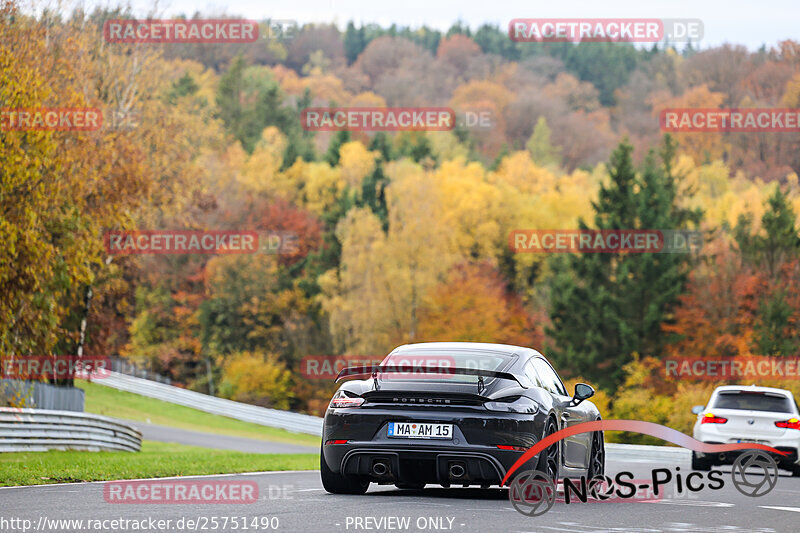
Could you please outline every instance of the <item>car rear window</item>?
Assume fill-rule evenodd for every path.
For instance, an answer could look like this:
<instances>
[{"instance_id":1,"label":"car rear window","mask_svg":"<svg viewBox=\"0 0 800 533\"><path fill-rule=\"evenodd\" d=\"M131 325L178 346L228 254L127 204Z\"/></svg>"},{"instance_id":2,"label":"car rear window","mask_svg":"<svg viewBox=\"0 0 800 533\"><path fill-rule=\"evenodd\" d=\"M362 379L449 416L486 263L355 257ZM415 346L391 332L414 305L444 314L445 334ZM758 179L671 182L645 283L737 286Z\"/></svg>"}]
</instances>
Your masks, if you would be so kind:
<instances>
[{"instance_id":1,"label":"car rear window","mask_svg":"<svg viewBox=\"0 0 800 533\"><path fill-rule=\"evenodd\" d=\"M511 360L511 356L495 352L469 351L467 352L450 351L435 352L407 352L395 354L391 354L384 359L381 365L389 365L436 368L463 368L499 371L504 369ZM404 379L423 379L427 381L436 380L451 382L475 382L478 378L473 375L462 375L427 373L405 373L394 377ZM486 378L487 382L494 378Z\"/></svg>"},{"instance_id":2,"label":"car rear window","mask_svg":"<svg viewBox=\"0 0 800 533\"><path fill-rule=\"evenodd\" d=\"M719 394L714 404L714 408L763 411L792 413L792 402L787 396L773 393L754 392L744 391L736 391L732 392L724 392Z\"/></svg>"}]
</instances>

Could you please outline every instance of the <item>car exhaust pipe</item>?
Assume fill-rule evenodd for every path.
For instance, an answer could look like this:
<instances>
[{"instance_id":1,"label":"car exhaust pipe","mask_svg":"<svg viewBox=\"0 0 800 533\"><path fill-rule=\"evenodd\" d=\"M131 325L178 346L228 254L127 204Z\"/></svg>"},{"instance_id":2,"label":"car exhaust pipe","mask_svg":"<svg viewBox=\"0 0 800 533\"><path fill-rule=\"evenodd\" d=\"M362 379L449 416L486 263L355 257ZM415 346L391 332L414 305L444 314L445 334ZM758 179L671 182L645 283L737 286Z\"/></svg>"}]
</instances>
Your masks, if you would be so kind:
<instances>
[{"instance_id":1,"label":"car exhaust pipe","mask_svg":"<svg viewBox=\"0 0 800 533\"><path fill-rule=\"evenodd\" d=\"M464 476L466 472L464 466L458 463L454 463L450 465L449 471L450 477L456 479L460 478Z\"/></svg>"},{"instance_id":2,"label":"car exhaust pipe","mask_svg":"<svg viewBox=\"0 0 800 533\"><path fill-rule=\"evenodd\" d=\"M721 453L718 455L719 461L725 461L726 459L726 455L725 453Z\"/></svg>"},{"instance_id":3,"label":"car exhaust pipe","mask_svg":"<svg viewBox=\"0 0 800 533\"><path fill-rule=\"evenodd\" d=\"M389 467L385 462L381 461L376 461L372 467L372 473L377 476L385 476L389 471Z\"/></svg>"}]
</instances>

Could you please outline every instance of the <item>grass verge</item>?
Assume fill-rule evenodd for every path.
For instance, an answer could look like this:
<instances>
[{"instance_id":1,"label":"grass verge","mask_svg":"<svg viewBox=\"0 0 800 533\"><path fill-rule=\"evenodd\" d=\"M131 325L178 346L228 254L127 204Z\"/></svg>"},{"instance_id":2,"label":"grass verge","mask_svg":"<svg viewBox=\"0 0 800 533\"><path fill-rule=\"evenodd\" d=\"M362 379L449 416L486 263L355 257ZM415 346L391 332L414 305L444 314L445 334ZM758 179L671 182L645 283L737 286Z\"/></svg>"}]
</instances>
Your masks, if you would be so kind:
<instances>
[{"instance_id":1,"label":"grass verge","mask_svg":"<svg viewBox=\"0 0 800 533\"><path fill-rule=\"evenodd\" d=\"M270 441L319 447L321 438L315 436L290 432L282 429L263 426L217 415L123 391L84 381L76 380L76 386L85 391L85 412L173 427L210 433L254 438Z\"/></svg>"},{"instance_id":2,"label":"grass verge","mask_svg":"<svg viewBox=\"0 0 800 533\"><path fill-rule=\"evenodd\" d=\"M12 453L0 454L0 486L31 485L92 481L230 473L259 471L298 470L312 470L319 467L319 454L262 454L217 450L171 443L144 441L141 452L106 452L60 451Z\"/></svg>"}]
</instances>

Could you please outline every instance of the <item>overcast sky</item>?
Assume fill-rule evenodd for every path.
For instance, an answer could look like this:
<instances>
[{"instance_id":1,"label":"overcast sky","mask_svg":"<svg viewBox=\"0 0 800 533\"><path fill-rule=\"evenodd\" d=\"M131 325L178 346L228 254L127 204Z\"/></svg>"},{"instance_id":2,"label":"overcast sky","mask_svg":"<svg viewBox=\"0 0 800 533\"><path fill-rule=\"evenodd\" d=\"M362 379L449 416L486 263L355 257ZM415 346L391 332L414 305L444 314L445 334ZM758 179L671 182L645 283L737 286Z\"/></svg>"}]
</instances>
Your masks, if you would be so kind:
<instances>
[{"instance_id":1,"label":"overcast sky","mask_svg":"<svg viewBox=\"0 0 800 533\"><path fill-rule=\"evenodd\" d=\"M639 0L569 0L560 2L529 0L458 0L404 0L400 1L370 0L234 0L227 2L206 2L202 0L159 0L159 17L165 18L183 13L189 15L198 10L202 13L225 13L253 19L291 19L300 22L334 22L343 28L349 20L366 23L375 22L387 27L393 23L415 27L425 25L443 30L459 19L469 24L473 29L484 23L496 23L505 29L512 18L698 18L704 21L705 36L700 47L730 43L743 44L754 50L765 43L769 46L788 38L800 40L800 0L676 0L643 2ZM136 16L142 16L153 4L153 0L129 0L136 11ZM92 6L95 0L85 0ZM107 4L107 0L98 3Z\"/></svg>"}]
</instances>

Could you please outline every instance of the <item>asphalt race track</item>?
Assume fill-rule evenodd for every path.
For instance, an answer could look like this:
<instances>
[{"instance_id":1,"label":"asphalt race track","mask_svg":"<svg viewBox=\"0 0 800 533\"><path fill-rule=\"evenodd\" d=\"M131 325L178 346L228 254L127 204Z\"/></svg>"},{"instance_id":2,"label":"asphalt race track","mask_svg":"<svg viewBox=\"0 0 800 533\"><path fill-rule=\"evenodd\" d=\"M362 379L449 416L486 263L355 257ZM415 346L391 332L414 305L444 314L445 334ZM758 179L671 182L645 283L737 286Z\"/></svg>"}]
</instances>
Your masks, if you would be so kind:
<instances>
[{"instance_id":1,"label":"asphalt race track","mask_svg":"<svg viewBox=\"0 0 800 533\"><path fill-rule=\"evenodd\" d=\"M680 497L673 494L658 502L644 501L569 503L559 501L543 516L527 517L514 510L504 489L444 489L431 486L421 491L403 491L391 486L372 486L365 496L329 495L322 489L318 472L276 472L190 478L197 480L249 480L258 483L258 500L251 504L108 504L104 498L104 482L0 489L0 529L5 532L23 531L20 522L1 522L12 519L29 519L29 531L109 531L113 529L87 529L85 522L80 530L75 524L53 524L54 519L104 519L171 520L170 528L144 527L143 531L256 531L273 530L289 532L403 531L508 532L796 532L800 531L800 478L792 478L783 470L772 491L762 497L747 497L731 484L730 467L721 467L725 485L719 490L704 490ZM653 468L669 468L684 475L690 472L688 461L677 463L609 460L608 470L612 475L621 470L631 471L637 480L649 479ZM238 517L238 528L220 526L224 517ZM254 521L278 527L274 529L251 527ZM184 527L176 528L176 522L182 518ZM217 529L212 526L212 517L217 519ZM135 530L118 527L118 531Z\"/></svg>"}]
</instances>

